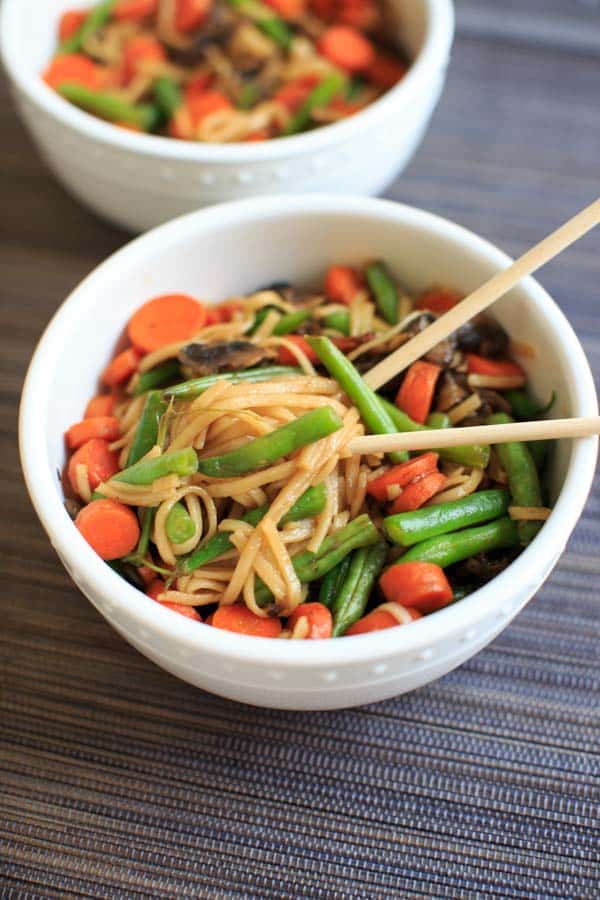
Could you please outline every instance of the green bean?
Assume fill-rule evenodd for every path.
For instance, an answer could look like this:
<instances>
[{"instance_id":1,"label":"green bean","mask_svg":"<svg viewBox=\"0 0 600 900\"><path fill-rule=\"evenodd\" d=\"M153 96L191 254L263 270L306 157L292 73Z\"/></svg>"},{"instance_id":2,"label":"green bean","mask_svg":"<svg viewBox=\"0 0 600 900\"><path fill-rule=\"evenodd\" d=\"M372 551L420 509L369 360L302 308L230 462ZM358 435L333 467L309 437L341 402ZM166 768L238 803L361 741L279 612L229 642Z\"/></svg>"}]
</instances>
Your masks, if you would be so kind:
<instances>
[{"instance_id":1,"label":"green bean","mask_svg":"<svg viewBox=\"0 0 600 900\"><path fill-rule=\"evenodd\" d=\"M350 335L350 316L348 312L342 311L338 311L330 314L322 319L322 323L325 328L329 328L337 331L346 336Z\"/></svg>"},{"instance_id":2,"label":"green bean","mask_svg":"<svg viewBox=\"0 0 600 900\"><path fill-rule=\"evenodd\" d=\"M395 285L384 263L377 261L368 266L365 273L369 287L374 297L377 308L383 317L390 325L394 325L398 323L398 293Z\"/></svg>"},{"instance_id":3,"label":"green bean","mask_svg":"<svg viewBox=\"0 0 600 900\"><path fill-rule=\"evenodd\" d=\"M352 555L348 555L333 569L324 576L321 583L319 593L319 602L331 609L341 586L345 581L352 559Z\"/></svg>"},{"instance_id":4,"label":"green bean","mask_svg":"<svg viewBox=\"0 0 600 900\"><path fill-rule=\"evenodd\" d=\"M180 501L173 505L166 519L165 528L166 534L170 542L175 545L184 543L192 538L196 533L196 526L184 503Z\"/></svg>"},{"instance_id":5,"label":"green bean","mask_svg":"<svg viewBox=\"0 0 600 900\"><path fill-rule=\"evenodd\" d=\"M142 565L147 554L152 530L156 513L156 508L148 507L143 509L141 516L141 529L140 536L136 550L135 557L140 560L139 564Z\"/></svg>"},{"instance_id":6,"label":"green bean","mask_svg":"<svg viewBox=\"0 0 600 900\"><path fill-rule=\"evenodd\" d=\"M253 107L260 98L261 94L259 87L254 83L248 81L242 88L239 94L237 105L239 109L247 110Z\"/></svg>"},{"instance_id":7,"label":"green bean","mask_svg":"<svg viewBox=\"0 0 600 900\"><path fill-rule=\"evenodd\" d=\"M216 478L232 477L259 470L273 464L284 457L339 430L343 424L341 418L329 407L323 406L307 413L265 435L256 438L239 448L219 456L203 459L198 462L198 470L208 476Z\"/></svg>"},{"instance_id":8,"label":"green bean","mask_svg":"<svg viewBox=\"0 0 600 900\"><path fill-rule=\"evenodd\" d=\"M504 392L504 396L510 405L515 418L521 420L529 420L534 419L548 412L554 404L556 400L556 395L553 391L551 397L547 404L541 406L528 395L526 391L522 390L511 389Z\"/></svg>"},{"instance_id":9,"label":"green bean","mask_svg":"<svg viewBox=\"0 0 600 900\"><path fill-rule=\"evenodd\" d=\"M383 568L387 554L387 546L385 542L381 541L372 546L358 549L354 553L347 577L337 594L333 609L333 637L338 637L344 634L351 625L363 616L371 593L377 579Z\"/></svg>"},{"instance_id":10,"label":"green bean","mask_svg":"<svg viewBox=\"0 0 600 900\"><path fill-rule=\"evenodd\" d=\"M507 516L484 525L428 539L411 547L397 562L421 561L434 563L444 568L482 552L519 546L519 532L515 523Z\"/></svg>"},{"instance_id":11,"label":"green bean","mask_svg":"<svg viewBox=\"0 0 600 900\"><path fill-rule=\"evenodd\" d=\"M86 40L103 26L110 17L117 0L105 0L91 9L82 24L72 36L61 44L59 48L59 54L73 54L80 50Z\"/></svg>"},{"instance_id":12,"label":"green bean","mask_svg":"<svg viewBox=\"0 0 600 900\"><path fill-rule=\"evenodd\" d=\"M414 511L389 516L383 520L384 530L388 538L395 543L405 547L415 544L427 539L452 532L506 515L509 504L509 493L503 490L486 490L477 492L460 499L422 508Z\"/></svg>"},{"instance_id":13,"label":"green bean","mask_svg":"<svg viewBox=\"0 0 600 900\"><path fill-rule=\"evenodd\" d=\"M261 30L275 43L287 51L293 38L293 32L282 18L275 16L271 9L258 0L227 0L231 5L254 22L257 27Z\"/></svg>"},{"instance_id":14,"label":"green bean","mask_svg":"<svg viewBox=\"0 0 600 900\"><path fill-rule=\"evenodd\" d=\"M535 463L526 444L522 442L515 441L496 445L496 451L502 467L507 475L509 488L515 506L532 507L541 507L543 503L539 478ZM521 543L526 544L530 543L542 526L540 521L519 521L518 526ZM500 412L488 417L487 424L507 424L514 421L510 415Z\"/></svg>"},{"instance_id":15,"label":"green bean","mask_svg":"<svg viewBox=\"0 0 600 900\"><path fill-rule=\"evenodd\" d=\"M439 448L435 450L441 459L462 465L482 468L486 468L489 463L491 451L489 445L462 445L457 447ZM398 432L414 432L440 428L449 427L445 422L450 420L442 413L434 413L429 416L427 425L421 425L413 420L389 401L380 397L380 401L394 423Z\"/></svg>"},{"instance_id":16,"label":"green bean","mask_svg":"<svg viewBox=\"0 0 600 900\"><path fill-rule=\"evenodd\" d=\"M537 471L540 472L544 467L551 443L551 440L541 440L537 441L527 442L527 447L536 467Z\"/></svg>"},{"instance_id":17,"label":"green bean","mask_svg":"<svg viewBox=\"0 0 600 900\"><path fill-rule=\"evenodd\" d=\"M282 316L273 329L273 335L282 336L293 332L308 319L310 318L310 312L307 310L298 310L298 311Z\"/></svg>"},{"instance_id":18,"label":"green bean","mask_svg":"<svg viewBox=\"0 0 600 900\"><path fill-rule=\"evenodd\" d=\"M181 368L179 362L175 360L169 360L141 374L136 379L133 392L135 396L139 396L149 390L157 388L162 388L168 385L170 381L174 380L181 376Z\"/></svg>"},{"instance_id":19,"label":"green bean","mask_svg":"<svg viewBox=\"0 0 600 900\"><path fill-rule=\"evenodd\" d=\"M425 427L436 430L448 428L452 427L452 423L448 415L442 412L434 412L429 414L426 420Z\"/></svg>"},{"instance_id":20,"label":"green bean","mask_svg":"<svg viewBox=\"0 0 600 900\"><path fill-rule=\"evenodd\" d=\"M158 457L143 459L115 475L112 480L128 484L145 486L150 485L156 480L171 474L175 474L184 477L194 474L198 471L198 460L196 452L191 448L169 451Z\"/></svg>"},{"instance_id":21,"label":"green bean","mask_svg":"<svg viewBox=\"0 0 600 900\"><path fill-rule=\"evenodd\" d=\"M365 80L360 76L355 75L348 80L345 99L350 102L358 98L365 88L366 84Z\"/></svg>"},{"instance_id":22,"label":"green bean","mask_svg":"<svg viewBox=\"0 0 600 900\"><path fill-rule=\"evenodd\" d=\"M156 128L160 121L160 112L154 104L133 104L113 94L89 89L77 83L66 82L59 85L57 89L61 95L72 103L90 113L113 122L123 122L140 128L149 132Z\"/></svg>"},{"instance_id":23,"label":"green bean","mask_svg":"<svg viewBox=\"0 0 600 900\"><path fill-rule=\"evenodd\" d=\"M379 542L379 533L367 515L363 514L344 527L326 538L317 552L305 551L292 559L292 563L299 580L303 583L308 583L322 578L335 567L350 553L357 548L373 544ZM273 599L271 592L258 578L255 587L255 598L259 606L266 608L272 603Z\"/></svg>"},{"instance_id":24,"label":"green bean","mask_svg":"<svg viewBox=\"0 0 600 900\"><path fill-rule=\"evenodd\" d=\"M188 400L194 399L214 385L222 381L227 381L233 384L246 382L253 383L258 383L278 378L302 374L299 368L284 366L267 367L207 376L186 381L168 388L163 392L164 396Z\"/></svg>"},{"instance_id":25,"label":"green bean","mask_svg":"<svg viewBox=\"0 0 600 900\"><path fill-rule=\"evenodd\" d=\"M346 77L337 71L325 77L312 91L311 91L297 111L291 118L289 123L283 132L283 135L292 135L305 130L310 123L315 109L326 107L334 97L343 90L346 84Z\"/></svg>"},{"instance_id":26,"label":"green bean","mask_svg":"<svg viewBox=\"0 0 600 900\"><path fill-rule=\"evenodd\" d=\"M142 412L129 453L127 461L127 466L133 466L157 444L160 420L166 411L167 405L162 399L159 391L152 391L147 395Z\"/></svg>"},{"instance_id":27,"label":"green bean","mask_svg":"<svg viewBox=\"0 0 600 900\"><path fill-rule=\"evenodd\" d=\"M361 376L353 365L327 337L308 337L309 343L330 374L358 409L365 424L370 432L377 434L392 434L397 433L398 429L378 396L363 380ZM405 452L389 454L393 462L403 462L409 457Z\"/></svg>"},{"instance_id":28,"label":"green bean","mask_svg":"<svg viewBox=\"0 0 600 900\"><path fill-rule=\"evenodd\" d=\"M96 490L94 490L91 494L91 501L94 501L100 499L106 499L104 494Z\"/></svg>"},{"instance_id":29,"label":"green bean","mask_svg":"<svg viewBox=\"0 0 600 900\"><path fill-rule=\"evenodd\" d=\"M218 532L211 540L194 551L188 556L179 560L179 569L182 574L188 574L204 565L218 558L234 547L227 532ZM324 483L308 489L296 502L281 520L282 525L318 515L325 508L326 494ZM255 528L268 511L269 506L265 505L249 511L242 517L242 521L247 522Z\"/></svg>"},{"instance_id":30,"label":"green bean","mask_svg":"<svg viewBox=\"0 0 600 900\"><path fill-rule=\"evenodd\" d=\"M154 98L159 108L166 118L170 119L183 103L182 93L176 82L169 78L165 77L161 77L154 82L153 89Z\"/></svg>"}]
</instances>

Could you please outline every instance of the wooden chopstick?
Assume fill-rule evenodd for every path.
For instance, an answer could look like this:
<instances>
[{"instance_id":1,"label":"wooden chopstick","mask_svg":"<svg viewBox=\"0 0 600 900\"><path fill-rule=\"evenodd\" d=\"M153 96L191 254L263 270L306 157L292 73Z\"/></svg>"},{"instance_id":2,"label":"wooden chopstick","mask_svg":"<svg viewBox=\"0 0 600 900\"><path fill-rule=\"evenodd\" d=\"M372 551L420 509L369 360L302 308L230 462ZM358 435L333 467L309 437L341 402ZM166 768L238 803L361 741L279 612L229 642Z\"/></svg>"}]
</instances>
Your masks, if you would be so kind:
<instances>
[{"instance_id":1,"label":"wooden chopstick","mask_svg":"<svg viewBox=\"0 0 600 900\"><path fill-rule=\"evenodd\" d=\"M528 251L508 268L497 274L401 347L368 371L362 378L372 389L377 389L397 375L470 319L484 310L511 289L526 276L530 275L600 223L600 198L593 203Z\"/></svg>"},{"instance_id":2,"label":"wooden chopstick","mask_svg":"<svg viewBox=\"0 0 600 900\"><path fill-rule=\"evenodd\" d=\"M426 450L472 444L495 444L513 441L529 441L553 439L586 437L600 434L600 416L545 420L494 425L484 425L380 435L370 435L356 438L348 445L352 454L364 454L405 450L409 451Z\"/></svg>"}]
</instances>

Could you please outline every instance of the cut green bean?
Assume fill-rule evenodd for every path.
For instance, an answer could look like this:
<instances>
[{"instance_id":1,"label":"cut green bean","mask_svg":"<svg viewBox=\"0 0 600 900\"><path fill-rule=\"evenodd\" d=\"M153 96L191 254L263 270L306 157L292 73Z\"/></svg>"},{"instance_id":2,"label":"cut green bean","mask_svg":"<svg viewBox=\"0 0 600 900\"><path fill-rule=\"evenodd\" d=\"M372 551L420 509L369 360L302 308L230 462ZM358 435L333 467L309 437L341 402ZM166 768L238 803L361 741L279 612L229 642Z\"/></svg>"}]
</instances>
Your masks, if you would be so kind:
<instances>
[{"instance_id":1,"label":"cut green bean","mask_svg":"<svg viewBox=\"0 0 600 900\"><path fill-rule=\"evenodd\" d=\"M187 557L179 559L179 567L181 574L188 574L204 565L218 558L234 547L227 532L218 532L214 537ZM325 505L326 499L326 487L322 484L308 489L296 502L281 520L281 525L313 517L321 513ZM269 510L267 505L248 511L241 520L256 527Z\"/></svg>"},{"instance_id":2,"label":"cut green bean","mask_svg":"<svg viewBox=\"0 0 600 900\"><path fill-rule=\"evenodd\" d=\"M434 430L444 429L452 427L452 423L448 415L442 412L434 412L429 414L426 420L425 427Z\"/></svg>"},{"instance_id":3,"label":"cut green bean","mask_svg":"<svg viewBox=\"0 0 600 900\"><path fill-rule=\"evenodd\" d=\"M182 92L176 82L169 78L165 77L161 77L154 82L153 89L154 98L160 110L168 120L170 119L180 107L183 102Z\"/></svg>"},{"instance_id":4,"label":"cut green bean","mask_svg":"<svg viewBox=\"0 0 600 900\"><path fill-rule=\"evenodd\" d=\"M434 563L444 568L482 552L519 546L520 539L516 523L507 516L483 525L428 539L413 546L397 561L402 562L421 561Z\"/></svg>"},{"instance_id":5,"label":"cut green bean","mask_svg":"<svg viewBox=\"0 0 600 900\"><path fill-rule=\"evenodd\" d=\"M274 14L271 8L257 0L227 0L231 5L254 22L256 26L274 42L284 49L288 49L294 36L292 31L284 20Z\"/></svg>"},{"instance_id":6,"label":"cut green bean","mask_svg":"<svg viewBox=\"0 0 600 900\"><path fill-rule=\"evenodd\" d=\"M141 530L138 544L135 555L140 561L141 565L148 552L149 544L157 508L148 507L143 509L141 516Z\"/></svg>"},{"instance_id":7,"label":"cut green bean","mask_svg":"<svg viewBox=\"0 0 600 900\"><path fill-rule=\"evenodd\" d=\"M299 580L303 583L308 583L322 578L335 567L350 553L357 548L372 545L380 540L378 531L365 513L325 539L316 553L305 551L292 559L292 563ZM273 597L270 591L258 578L255 588L255 598L259 606L265 608L271 605L273 601Z\"/></svg>"},{"instance_id":8,"label":"cut green bean","mask_svg":"<svg viewBox=\"0 0 600 900\"><path fill-rule=\"evenodd\" d=\"M371 546L358 549L354 552L348 574L338 593L333 605L333 637L338 637L344 634L351 625L363 616L370 596L376 581L382 571L387 555L387 545L381 541Z\"/></svg>"},{"instance_id":9,"label":"cut green bean","mask_svg":"<svg viewBox=\"0 0 600 900\"><path fill-rule=\"evenodd\" d=\"M170 542L175 545L184 543L192 538L196 533L196 526L184 503L180 501L173 505L166 519L165 528L166 534Z\"/></svg>"},{"instance_id":10,"label":"cut green bean","mask_svg":"<svg viewBox=\"0 0 600 900\"><path fill-rule=\"evenodd\" d=\"M502 467L506 474L510 491L514 505L525 507L541 507L543 503L541 488L537 468L526 443L515 441L496 445L496 451ZM529 544L543 525L538 521L519 521L518 526L521 544ZM514 421L510 415L500 412L488 417L487 424L508 424Z\"/></svg>"},{"instance_id":11,"label":"cut green bean","mask_svg":"<svg viewBox=\"0 0 600 900\"><path fill-rule=\"evenodd\" d=\"M439 448L435 450L441 459L461 465L482 468L486 468L489 463L491 451L490 445L463 445L456 447ZM379 397L381 403L396 426L396 431L403 432L414 432L449 427L446 423L449 418L442 413L434 413L429 416L427 426L417 423L400 410L391 402L383 398Z\"/></svg>"},{"instance_id":12,"label":"cut green bean","mask_svg":"<svg viewBox=\"0 0 600 900\"><path fill-rule=\"evenodd\" d=\"M114 94L89 89L81 84L66 82L58 85L57 90L63 97L75 105L94 115L113 122L121 122L138 127L147 132L154 130L160 123L160 112L157 107L152 104L133 104Z\"/></svg>"},{"instance_id":13,"label":"cut green bean","mask_svg":"<svg viewBox=\"0 0 600 900\"><path fill-rule=\"evenodd\" d=\"M219 456L199 460L198 470L209 477L220 478L233 477L262 469L275 463L282 458L339 430L343 424L341 418L329 407L321 407L311 411L267 434L256 438L239 448Z\"/></svg>"},{"instance_id":14,"label":"cut green bean","mask_svg":"<svg viewBox=\"0 0 600 900\"><path fill-rule=\"evenodd\" d=\"M158 391L152 391L147 396L128 456L127 465L132 466L142 459L157 443L160 420L167 408L166 402L162 400L161 395Z\"/></svg>"},{"instance_id":15,"label":"cut green bean","mask_svg":"<svg viewBox=\"0 0 600 900\"><path fill-rule=\"evenodd\" d=\"M117 0L105 0L91 9L82 24L72 36L60 44L59 51L60 55L72 54L78 52L87 39L102 27L107 22L111 15Z\"/></svg>"},{"instance_id":16,"label":"cut green bean","mask_svg":"<svg viewBox=\"0 0 600 900\"><path fill-rule=\"evenodd\" d=\"M523 390L511 390L504 391L504 396L510 405L514 416L519 420L529 420L534 419L548 412L554 404L556 400L556 395L553 391L550 399L547 404L541 406L534 400Z\"/></svg>"},{"instance_id":17,"label":"cut green bean","mask_svg":"<svg viewBox=\"0 0 600 900\"><path fill-rule=\"evenodd\" d=\"M372 434L395 434L398 430L379 397L363 380L360 374L353 365L327 337L308 337L308 342L328 371L358 409L367 428ZM389 454L391 460L395 462L401 462L406 460L409 456L404 452Z\"/></svg>"},{"instance_id":18,"label":"cut green bean","mask_svg":"<svg viewBox=\"0 0 600 900\"><path fill-rule=\"evenodd\" d=\"M383 317L390 325L394 325L398 323L398 294L397 289L386 267L382 262L378 261L368 266L365 273L369 287L374 297L377 308Z\"/></svg>"},{"instance_id":19,"label":"cut green bean","mask_svg":"<svg viewBox=\"0 0 600 900\"><path fill-rule=\"evenodd\" d=\"M164 396L188 400L195 399L215 384L225 381L235 384L246 382L253 383L258 383L278 378L298 375L302 375L300 368L285 366L272 366L263 368L251 369L233 373L227 373L212 375L186 381L168 388L163 392Z\"/></svg>"},{"instance_id":20,"label":"cut green bean","mask_svg":"<svg viewBox=\"0 0 600 900\"><path fill-rule=\"evenodd\" d=\"M346 85L346 77L337 71L323 79L309 94L292 118L282 134L289 136L305 130L312 120L313 110L327 106L336 95L343 91Z\"/></svg>"},{"instance_id":21,"label":"cut green bean","mask_svg":"<svg viewBox=\"0 0 600 900\"><path fill-rule=\"evenodd\" d=\"M346 100L351 102L357 99L365 89L366 83L364 79L360 76L353 76L348 80L345 97Z\"/></svg>"},{"instance_id":22,"label":"cut green bean","mask_svg":"<svg viewBox=\"0 0 600 900\"><path fill-rule=\"evenodd\" d=\"M151 389L162 388L166 386L171 382L181 377L181 368L179 362L175 360L169 360L141 374L136 379L133 392L136 397Z\"/></svg>"},{"instance_id":23,"label":"cut green bean","mask_svg":"<svg viewBox=\"0 0 600 900\"><path fill-rule=\"evenodd\" d=\"M282 316L273 329L273 335L278 336L283 336L290 333L293 333L296 329L310 318L310 312L307 310L298 310L298 311Z\"/></svg>"},{"instance_id":24,"label":"cut green bean","mask_svg":"<svg viewBox=\"0 0 600 900\"><path fill-rule=\"evenodd\" d=\"M342 311L338 311L330 314L322 319L322 325L326 328L335 330L348 337L350 333L350 316L348 312Z\"/></svg>"},{"instance_id":25,"label":"cut green bean","mask_svg":"<svg viewBox=\"0 0 600 900\"><path fill-rule=\"evenodd\" d=\"M242 88L239 94L237 105L239 109L245 110L249 110L257 103L261 96L260 88L254 83L248 81Z\"/></svg>"},{"instance_id":26,"label":"cut green bean","mask_svg":"<svg viewBox=\"0 0 600 900\"><path fill-rule=\"evenodd\" d=\"M352 555L348 555L333 569L324 576L321 583L319 593L319 602L326 606L328 609L332 609L334 602L341 587L345 580L352 561Z\"/></svg>"},{"instance_id":27,"label":"cut green bean","mask_svg":"<svg viewBox=\"0 0 600 900\"><path fill-rule=\"evenodd\" d=\"M527 447L536 467L537 471L540 472L544 467L547 458L551 443L551 440L541 440L535 441L527 442Z\"/></svg>"},{"instance_id":28,"label":"cut green bean","mask_svg":"<svg viewBox=\"0 0 600 900\"><path fill-rule=\"evenodd\" d=\"M112 480L128 484L145 486L150 485L159 478L174 474L185 477L195 474L198 470L198 460L196 452L191 448L169 451L158 457L143 459L113 476Z\"/></svg>"},{"instance_id":29,"label":"cut green bean","mask_svg":"<svg viewBox=\"0 0 600 900\"><path fill-rule=\"evenodd\" d=\"M495 519L507 514L509 503L509 493L504 490L486 490L477 492L460 499L423 508L413 511L389 516L383 520L384 530L388 538L395 543L405 547L411 546L424 540Z\"/></svg>"}]
</instances>

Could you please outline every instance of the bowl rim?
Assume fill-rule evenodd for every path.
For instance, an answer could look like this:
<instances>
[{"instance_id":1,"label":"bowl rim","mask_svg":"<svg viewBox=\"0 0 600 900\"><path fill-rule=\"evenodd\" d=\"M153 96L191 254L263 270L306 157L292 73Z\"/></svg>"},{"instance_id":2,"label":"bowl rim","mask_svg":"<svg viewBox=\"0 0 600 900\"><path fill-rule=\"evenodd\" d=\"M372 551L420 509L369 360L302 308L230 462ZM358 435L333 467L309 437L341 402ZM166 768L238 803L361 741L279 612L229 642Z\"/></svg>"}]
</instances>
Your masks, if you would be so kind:
<instances>
[{"instance_id":1,"label":"bowl rim","mask_svg":"<svg viewBox=\"0 0 600 900\"><path fill-rule=\"evenodd\" d=\"M293 668L304 667L327 667L404 656L450 638L458 631L470 629L499 611L507 622L520 608L501 599L515 597L515 584L532 585L534 593L557 560L582 511L592 483L598 444L598 438L579 439L573 446L571 460L554 509L539 535L503 573L459 603L402 628L354 637L352 641L292 642L237 635L201 625L190 628L188 620L154 603L112 571L85 542L66 513L56 482L56 474L45 454L45 393L50 382L45 373L59 362L64 341L68 336L71 311L101 295L94 286L107 274L126 269L131 262L152 257L154 248L176 245L180 239L202 227L209 228L298 215L350 215L425 230L455 242L459 248L500 269L508 266L513 260L488 241L457 224L423 210L385 200L316 194L249 198L186 214L133 240L100 264L72 291L53 316L37 344L24 382L19 417L19 447L26 484L35 510L52 543L69 570L85 572L86 594L108 598L113 606L124 608L140 629L156 632L196 653L233 660ZM530 298L559 336L570 362L570 375L576 390L573 415L595 415L599 411L592 373L579 340L558 305L531 276L522 282Z\"/></svg>"},{"instance_id":2,"label":"bowl rim","mask_svg":"<svg viewBox=\"0 0 600 900\"><path fill-rule=\"evenodd\" d=\"M427 31L423 47L402 81L360 112L341 121L301 134L264 142L228 144L205 144L180 141L158 136L140 134L116 127L80 110L62 98L42 81L39 73L31 73L18 57L10 32L22 8L21 0L4 0L0 5L0 56L11 79L25 94L30 101L47 112L65 126L110 147L173 162L219 163L241 163L264 162L297 156L350 140L358 131L376 126L380 120L397 115L399 106L408 106L420 92L424 83L446 70L454 35L455 16L452 0L422 0L427 10Z\"/></svg>"}]
</instances>

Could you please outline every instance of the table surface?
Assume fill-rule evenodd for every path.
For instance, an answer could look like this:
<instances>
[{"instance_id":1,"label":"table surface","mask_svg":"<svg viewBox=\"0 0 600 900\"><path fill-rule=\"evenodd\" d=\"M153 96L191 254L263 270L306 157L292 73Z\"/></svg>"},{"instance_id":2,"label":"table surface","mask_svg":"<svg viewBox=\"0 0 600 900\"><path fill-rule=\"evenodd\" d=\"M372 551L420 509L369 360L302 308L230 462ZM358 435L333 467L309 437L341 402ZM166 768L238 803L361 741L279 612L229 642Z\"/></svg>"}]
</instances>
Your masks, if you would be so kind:
<instances>
[{"instance_id":1,"label":"table surface","mask_svg":"<svg viewBox=\"0 0 600 900\"><path fill-rule=\"evenodd\" d=\"M120 639L70 583L34 516L21 480L16 445L16 412L22 380L36 340L56 307L80 278L128 238L76 205L50 177L17 120L2 83L0 112L0 495L8 517L0 530L0 564L4 589L0 603L0 883L2 896L382 897L597 897L600 872L600 625L598 616L600 492L596 489L562 560L543 590L492 645L460 669L423 690L381 704L335 713L299 714L254 709L206 695L161 672ZM599 194L600 5L597 0L458 0L458 32L448 87L420 153L388 196L449 216L517 255ZM540 279L567 312L597 373L600 369L600 327L597 316L600 257L597 233L582 241L543 271Z\"/></svg>"}]
</instances>

